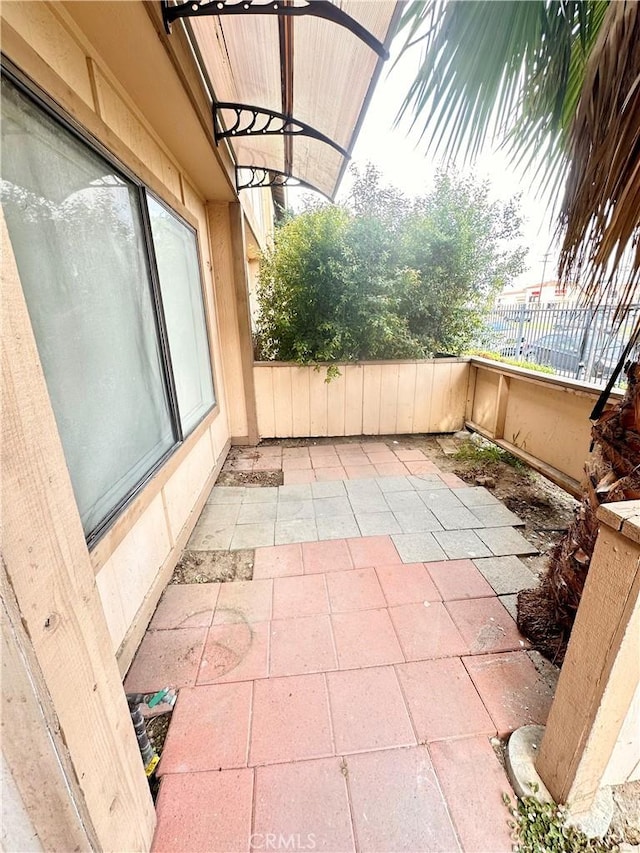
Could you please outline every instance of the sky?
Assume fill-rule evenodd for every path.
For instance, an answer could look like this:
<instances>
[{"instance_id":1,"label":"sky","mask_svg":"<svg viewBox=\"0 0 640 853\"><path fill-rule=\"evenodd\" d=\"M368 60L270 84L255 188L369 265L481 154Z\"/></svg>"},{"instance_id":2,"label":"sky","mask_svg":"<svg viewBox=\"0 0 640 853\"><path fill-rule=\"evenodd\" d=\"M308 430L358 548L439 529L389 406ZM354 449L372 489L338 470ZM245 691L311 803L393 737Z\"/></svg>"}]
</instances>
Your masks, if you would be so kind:
<instances>
[{"instance_id":1,"label":"sky","mask_svg":"<svg viewBox=\"0 0 640 853\"><path fill-rule=\"evenodd\" d=\"M392 56L384 66L354 149L351 162L362 169L369 160L381 171L384 182L395 185L410 197L428 191L440 162L424 152L424 143L420 143L419 132L410 130L408 121L394 129L395 118L415 73L420 57L419 47L408 52L394 65L400 42L397 38L392 48ZM523 244L528 250L527 269L515 282L519 287L555 279L558 251L552 244L553 223L549 201L537 198L525 177L517 173L509 164L507 156L498 150L494 150L488 146L472 164L452 163L462 171L471 171L476 177L489 179L491 199L506 201L517 193L522 193L521 208L523 219ZM302 197L309 192L292 188L287 192L293 208L299 208ZM341 201L348 192L349 178L347 171L336 199Z\"/></svg>"}]
</instances>

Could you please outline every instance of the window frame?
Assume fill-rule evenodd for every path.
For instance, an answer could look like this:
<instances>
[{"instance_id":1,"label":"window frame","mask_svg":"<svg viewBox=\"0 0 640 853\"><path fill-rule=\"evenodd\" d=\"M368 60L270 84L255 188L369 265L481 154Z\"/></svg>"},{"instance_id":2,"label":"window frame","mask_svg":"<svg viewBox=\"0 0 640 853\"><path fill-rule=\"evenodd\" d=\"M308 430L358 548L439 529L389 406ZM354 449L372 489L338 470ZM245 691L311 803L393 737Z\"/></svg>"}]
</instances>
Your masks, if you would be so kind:
<instances>
[{"instance_id":1,"label":"window frame","mask_svg":"<svg viewBox=\"0 0 640 853\"><path fill-rule=\"evenodd\" d=\"M161 369L166 391L174 442L145 474L116 504L96 526L84 535L88 549L92 550L117 522L124 512L141 494L187 440L218 408L218 399L209 319L206 300L198 230L183 216L106 147L101 141L78 122L36 83L19 69L4 53L0 51L0 72L17 90L50 118L108 163L111 168L134 186L142 228L144 253L154 315L155 327L161 359ZM193 427L187 435L183 434L179 410L165 316L147 200L147 193L161 204L193 233L195 237L200 285L214 398L214 403Z\"/></svg>"},{"instance_id":2,"label":"window frame","mask_svg":"<svg viewBox=\"0 0 640 853\"><path fill-rule=\"evenodd\" d=\"M218 404L218 399L215 373L213 367L213 354L212 341L207 313L207 302L205 297L203 269L198 232L196 228L192 225L153 190L147 186L143 184L144 202L143 208L144 212L145 232L148 227L149 254L157 281L157 290L162 300L162 293L157 260L154 246L147 196L151 198L163 207L191 232L195 241L197 263L200 286L200 296L202 300L207 350L209 362L214 400L212 404L191 428L188 433L183 435L178 402L176 392L176 413L182 442L189 437L198 427L216 408ZM168 331L163 307L162 313L168 345ZM174 381L172 365L170 361L172 381Z\"/></svg>"}]
</instances>

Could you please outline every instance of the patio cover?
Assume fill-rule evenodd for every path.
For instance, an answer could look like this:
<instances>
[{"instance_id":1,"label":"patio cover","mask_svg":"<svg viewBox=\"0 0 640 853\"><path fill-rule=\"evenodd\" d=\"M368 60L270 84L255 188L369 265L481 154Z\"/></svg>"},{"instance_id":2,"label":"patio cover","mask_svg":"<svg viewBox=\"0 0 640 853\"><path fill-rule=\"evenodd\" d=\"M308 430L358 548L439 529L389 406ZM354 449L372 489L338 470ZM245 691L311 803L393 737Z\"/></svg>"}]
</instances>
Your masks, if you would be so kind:
<instances>
[{"instance_id":1,"label":"patio cover","mask_svg":"<svg viewBox=\"0 0 640 853\"><path fill-rule=\"evenodd\" d=\"M341 0L332 4L326 0L245 0L239 3L228 0L203 1L163 6L167 28L178 18L184 18L214 96L214 120L217 140L227 139L235 156L238 188L299 183L310 186L333 199L347 163L388 49L400 4L394 0Z\"/></svg>"}]
</instances>

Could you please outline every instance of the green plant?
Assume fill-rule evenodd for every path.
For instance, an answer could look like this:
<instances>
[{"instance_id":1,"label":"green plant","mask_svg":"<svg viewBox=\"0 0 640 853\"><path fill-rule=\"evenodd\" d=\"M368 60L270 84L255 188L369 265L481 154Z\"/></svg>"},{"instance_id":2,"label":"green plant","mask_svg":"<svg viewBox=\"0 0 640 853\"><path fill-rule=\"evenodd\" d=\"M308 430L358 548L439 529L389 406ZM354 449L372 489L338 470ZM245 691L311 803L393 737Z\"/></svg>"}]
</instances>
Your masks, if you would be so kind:
<instances>
[{"instance_id":1,"label":"green plant","mask_svg":"<svg viewBox=\"0 0 640 853\"><path fill-rule=\"evenodd\" d=\"M514 804L508 795L504 793L503 800L513 818L508 821L514 842L514 850L518 853L584 853L608 853L620 849L612 838L599 839L590 839L583 832L567 823L567 808L553 803L542 803L534 796L517 799Z\"/></svg>"},{"instance_id":2,"label":"green plant","mask_svg":"<svg viewBox=\"0 0 640 853\"><path fill-rule=\"evenodd\" d=\"M474 355L479 357L497 361L515 366L548 374L555 375L555 371L551 366L539 364L521 359L517 359L501 355L500 353L475 349L466 350L466 355Z\"/></svg>"},{"instance_id":3,"label":"green plant","mask_svg":"<svg viewBox=\"0 0 640 853\"><path fill-rule=\"evenodd\" d=\"M523 251L514 245L520 226L516 202L506 205L489 202L487 184L441 172L437 177L433 191L412 202L393 187L383 186L376 168L368 166L364 174L353 171L354 182L347 206L311 204L301 215L288 219L277 229L273 246L262 255L257 293L260 311L257 326L257 357L307 363L380 359L412 359L429 357L437 352L458 353L469 344L490 301L488 297L522 271ZM503 249L509 240L512 248Z\"/></svg>"},{"instance_id":4,"label":"green plant","mask_svg":"<svg viewBox=\"0 0 640 853\"><path fill-rule=\"evenodd\" d=\"M478 444L471 440L467 440L461 444L454 456L455 460L481 464L492 464L503 463L521 471L529 471L527 467L522 461L512 454L504 450L497 445L488 442L484 444Z\"/></svg>"}]
</instances>

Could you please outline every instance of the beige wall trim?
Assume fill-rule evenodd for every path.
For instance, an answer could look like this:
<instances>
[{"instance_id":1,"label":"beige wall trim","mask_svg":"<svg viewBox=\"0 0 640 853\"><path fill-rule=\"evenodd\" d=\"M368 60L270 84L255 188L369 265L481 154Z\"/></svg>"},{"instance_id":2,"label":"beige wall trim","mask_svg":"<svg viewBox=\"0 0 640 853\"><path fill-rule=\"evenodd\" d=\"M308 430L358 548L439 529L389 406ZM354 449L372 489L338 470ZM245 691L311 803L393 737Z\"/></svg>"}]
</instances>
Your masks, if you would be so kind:
<instances>
[{"instance_id":1,"label":"beige wall trim","mask_svg":"<svg viewBox=\"0 0 640 853\"><path fill-rule=\"evenodd\" d=\"M238 201L230 205L230 219L235 291L237 306L237 313L247 417L247 433L250 444L256 444L259 440L253 366L253 346L251 316L249 300L249 282L244 213L242 206Z\"/></svg>"},{"instance_id":2,"label":"beige wall trim","mask_svg":"<svg viewBox=\"0 0 640 853\"><path fill-rule=\"evenodd\" d=\"M601 524L589 571L536 765L538 773L557 802L569 803L572 813L579 815L589 810L602 781L640 680L640 501L609 504L599 516ZM625 517L625 506L635 508L635 518ZM618 517L615 530L608 525L614 515ZM625 534L625 526L633 529L633 539ZM636 732L634 748L638 749L639 737Z\"/></svg>"},{"instance_id":3,"label":"beige wall trim","mask_svg":"<svg viewBox=\"0 0 640 853\"><path fill-rule=\"evenodd\" d=\"M521 448L501 438L495 437L493 433L468 419L465 424L466 427L491 441L514 456L520 459L533 469L537 471L578 499L582 493L581 485L579 481L567 475L558 469L541 461Z\"/></svg>"},{"instance_id":4,"label":"beige wall trim","mask_svg":"<svg viewBox=\"0 0 640 853\"><path fill-rule=\"evenodd\" d=\"M596 401L600 394L602 389L598 387L582 381L526 369L488 359L472 356L468 359L473 366L480 367L484 370L501 376L516 377L520 380L541 385L553 386L565 392L592 398ZM613 390L610 395L610 400L617 400L622 399L623 393Z\"/></svg>"},{"instance_id":5,"label":"beige wall trim","mask_svg":"<svg viewBox=\"0 0 640 853\"><path fill-rule=\"evenodd\" d=\"M2 561L0 568L0 621L2 633L2 711L1 715L2 753L41 847L45 850L79 850L98 849L98 841L66 747L60 733L59 723L27 634L22 623L20 612ZM34 850L37 845L26 847L17 846L19 840L12 837L10 821L3 810L10 805L2 802L2 816L3 834L8 833L5 850Z\"/></svg>"},{"instance_id":6,"label":"beige wall trim","mask_svg":"<svg viewBox=\"0 0 640 853\"><path fill-rule=\"evenodd\" d=\"M195 504L172 549L162 566L152 586L146 596L117 653L118 664L122 677L126 674L156 608L159 600L185 547L225 461L231 443L228 439Z\"/></svg>"},{"instance_id":7,"label":"beige wall trim","mask_svg":"<svg viewBox=\"0 0 640 853\"><path fill-rule=\"evenodd\" d=\"M118 546L135 525L146 509L186 458L201 438L209 429L219 413L217 405L182 443L178 445L173 453L166 462L138 495L134 498L90 551L90 557L96 575Z\"/></svg>"},{"instance_id":8,"label":"beige wall trim","mask_svg":"<svg viewBox=\"0 0 640 853\"><path fill-rule=\"evenodd\" d=\"M4 219L0 223L2 254L3 310L2 359L2 471L3 557L24 626L57 715L61 732L100 848L114 850L142 851L150 848L155 822L155 814L113 651L45 381Z\"/></svg>"}]
</instances>

